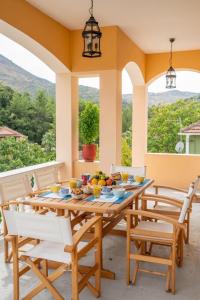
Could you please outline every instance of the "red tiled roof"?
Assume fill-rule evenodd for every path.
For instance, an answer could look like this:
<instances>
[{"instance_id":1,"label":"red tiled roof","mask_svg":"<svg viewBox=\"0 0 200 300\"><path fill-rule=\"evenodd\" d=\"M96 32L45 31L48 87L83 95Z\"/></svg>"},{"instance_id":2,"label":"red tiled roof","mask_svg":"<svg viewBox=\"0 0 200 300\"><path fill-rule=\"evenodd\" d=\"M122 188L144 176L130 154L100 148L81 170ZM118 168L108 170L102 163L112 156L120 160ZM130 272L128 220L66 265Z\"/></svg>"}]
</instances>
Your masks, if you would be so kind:
<instances>
[{"instance_id":1,"label":"red tiled roof","mask_svg":"<svg viewBox=\"0 0 200 300\"><path fill-rule=\"evenodd\" d=\"M6 127L0 127L0 135L1 139L3 137L24 137L24 135L10 128Z\"/></svg>"},{"instance_id":2,"label":"red tiled roof","mask_svg":"<svg viewBox=\"0 0 200 300\"><path fill-rule=\"evenodd\" d=\"M182 133L195 134L200 134L200 121L197 122L192 124L187 127L183 128L181 131Z\"/></svg>"}]
</instances>

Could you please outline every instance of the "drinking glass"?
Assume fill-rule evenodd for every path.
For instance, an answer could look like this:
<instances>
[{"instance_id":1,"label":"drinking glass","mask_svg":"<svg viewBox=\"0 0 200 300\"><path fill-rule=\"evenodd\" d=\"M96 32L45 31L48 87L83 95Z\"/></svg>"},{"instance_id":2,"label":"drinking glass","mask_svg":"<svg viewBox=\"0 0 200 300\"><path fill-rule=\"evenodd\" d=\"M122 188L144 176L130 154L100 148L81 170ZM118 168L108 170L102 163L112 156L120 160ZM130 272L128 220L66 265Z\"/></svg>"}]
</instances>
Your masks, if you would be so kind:
<instances>
[{"instance_id":1,"label":"drinking glass","mask_svg":"<svg viewBox=\"0 0 200 300\"><path fill-rule=\"evenodd\" d=\"M123 173L121 174L122 180L123 182L127 182L128 180L129 174L127 173Z\"/></svg>"},{"instance_id":2,"label":"drinking glass","mask_svg":"<svg viewBox=\"0 0 200 300\"><path fill-rule=\"evenodd\" d=\"M97 185L98 186L94 186L93 190L93 194L95 198L99 198L101 194L101 187Z\"/></svg>"}]
</instances>

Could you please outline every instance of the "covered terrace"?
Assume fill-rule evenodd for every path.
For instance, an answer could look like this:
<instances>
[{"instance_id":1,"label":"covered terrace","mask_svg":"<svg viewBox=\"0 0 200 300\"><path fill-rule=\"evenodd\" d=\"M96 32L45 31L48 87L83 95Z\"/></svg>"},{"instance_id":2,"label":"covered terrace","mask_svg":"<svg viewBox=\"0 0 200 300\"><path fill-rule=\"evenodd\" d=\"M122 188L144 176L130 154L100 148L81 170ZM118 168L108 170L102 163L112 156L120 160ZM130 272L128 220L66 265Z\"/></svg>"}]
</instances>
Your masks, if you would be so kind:
<instances>
[{"instance_id":1,"label":"covered terrace","mask_svg":"<svg viewBox=\"0 0 200 300\"><path fill-rule=\"evenodd\" d=\"M166 185L186 189L200 173L200 155L157 153L147 153L148 102L148 85L161 75L165 73L168 68L169 48L169 37L176 37L176 44L173 55L173 65L176 70L189 70L200 71L200 27L199 14L200 4L198 0L186 1L177 0L172 3L158 0L145 1L125 0L95 1L95 16L98 21L102 32L101 57L90 59L82 57L83 43L81 33L85 22L88 18L88 8L91 1L81 0L50 1L28 0L0 0L0 32L23 46L34 54L50 67L56 74L56 161L41 165L0 173L0 183L10 178L24 174L30 176L37 170L43 169L47 170L54 167L58 170L60 180L80 177L82 173L94 173L99 169L109 174L111 164L121 165L122 105L122 90L121 83L122 69L126 69L132 81L134 105L132 123L132 138L134 145L132 152L132 161L134 167L147 166L147 178L153 179L155 184ZM99 161L89 162L79 160L78 151L78 108L79 104L78 79L82 77L95 77L99 77L100 83L100 138ZM105 264L115 269L117 281L108 281L103 278L102 289L102 299L108 300L115 299L141 299L145 298L154 299L171 299L173 295L164 293L159 282L150 277L144 277L135 288L125 286L125 239L121 237L105 237ZM191 237L190 244L186 246L185 261L183 268L177 270L177 292L176 299L192 299L196 300L200 298L200 289L198 279L200 274L199 247L199 217L200 211L199 204L195 204L192 212ZM11 266L3 263L3 246L0 240L0 262L2 271L0 275L0 298L4 300L12 299L11 277ZM44 292L36 299L52 299L48 293ZM57 284L63 294L65 281L60 280ZM84 291L81 299L90 299L89 291ZM28 276L23 283L24 285L32 279Z\"/></svg>"}]
</instances>

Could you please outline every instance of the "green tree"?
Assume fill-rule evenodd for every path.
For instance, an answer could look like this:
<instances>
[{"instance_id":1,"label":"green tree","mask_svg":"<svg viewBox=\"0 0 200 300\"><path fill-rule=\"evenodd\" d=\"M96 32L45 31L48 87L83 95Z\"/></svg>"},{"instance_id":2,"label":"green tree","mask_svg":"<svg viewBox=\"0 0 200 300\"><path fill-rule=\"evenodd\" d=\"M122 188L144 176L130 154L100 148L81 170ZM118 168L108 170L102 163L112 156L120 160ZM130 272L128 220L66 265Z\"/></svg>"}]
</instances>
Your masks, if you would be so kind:
<instances>
[{"instance_id":1,"label":"green tree","mask_svg":"<svg viewBox=\"0 0 200 300\"><path fill-rule=\"evenodd\" d=\"M122 144L121 148L122 156L121 162L123 166L131 166L132 162L132 153L131 148L126 138L124 137L122 137Z\"/></svg>"},{"instance_id":2,"label":"green tree","mask_svg":"<svg viewBox=\"0 0 200 300\"><path fill-rule=\"evenodd\" d=\"M132 124L132 104L130 103L124 103L122 107L122 131L123 133L127 131L131 130Z\"/></svg>"},{"instance_id":3,"label":"green tree","mask_svg":"<svg viewBox=\"0 0 200 300\"><path fill-rule=\"evenodd\" d=\"M51 160L55 160L56 158L56 136L55 127L53 127L53 128L47 131L44 135L42 139L42 146L47 154L50 161Z\"/></svg>"},{"instance_id":4,"label":"green tree","mask_svg":"<svg viewBox=\"0 0 200 300\"><path fill-rule=\"evenodd\" d=\"M50 160L50 159L44 149L39 145L34 143L30 143L27 139L20 139L16 140L15 138L5 138L0 141L0 172L6 171L22 167L46 162Z\"/></svg>"},{"instance_id":5,"label":"green tree","mask_svg":"<svg viewBox=\"0 0 200 300\"><path fill-rule=\"evenodd\" d=\"M174 153L176 144L179 140L178 134L180 130L180 123L179 121L181 118L182 126L185 127L191 124L200 120L200 102L197 100L190 99L188 100L180 100L172 104L153 106L149 109L148 134L148 152L167 153Z\"/></svg>"}]
</instances>

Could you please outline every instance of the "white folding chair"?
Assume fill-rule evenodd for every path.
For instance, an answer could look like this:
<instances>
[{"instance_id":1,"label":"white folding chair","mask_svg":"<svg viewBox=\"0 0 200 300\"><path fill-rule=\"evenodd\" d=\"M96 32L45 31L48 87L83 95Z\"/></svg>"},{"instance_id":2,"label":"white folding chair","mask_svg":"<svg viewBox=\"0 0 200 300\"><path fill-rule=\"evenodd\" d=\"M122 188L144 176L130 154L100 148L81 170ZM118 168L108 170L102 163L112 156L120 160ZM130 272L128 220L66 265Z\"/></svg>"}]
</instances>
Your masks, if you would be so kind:
<instances>
[{"instance_id":1,"label":"white folding chair","mask_svg":"<svg viewBox=\"0 0 200 300\"><path fill-rule=\"evenodd\" d=\"M59 183L58 172L57 168L56 167L52 167L47 169L43 169L35 170L34 172L34 176L37 190L42 190L47 188L58 183Z\"/></svg>"},{"instance_id":2,"label":"white folding chair","mask_svg":"<svg viewBox=\"0 0 200 300\"><path fill-rule=\"evenodd\" d=\"M111 174L114 173L118 172L122 173L120 172L125 172L129 174L129 175L138 176L146 177L146 166L136 167L132 166L134 167L120 166L112 164L110 168L110 172Z\"/></svg>"},{"instance_id":3,"label":"white folding chair","mask_svg":"<svg viewBox=\"0 0 200 300\"><path fill-rule=\"evenodd\" d=\"M0 182L0 206L3 219L3 232L4 238L7 234L7 228L4 217L4 208L5 208L10 205L10 209L17 209L17 204L16 199L30 196L32 192L31 184L27 176L25 175L17 175L15 176L10 177L7 179L2 179ZM9 253L9 243L4 239L4 254L5 262L10 262L12 256L12 252ZM23 239L20 239L18 247L24 246L23 245L27 242Z\"/></svg>"},{"instance_id":4,"label":"white folding chair","mask_svg":"<svg viewBox=\"0 0 200 300\"><path fill-rule=\"evenodd\" d=\"M19 277L31 269L41 282L32 290L26 295L24 299L31 299L40 293L43 289L48 289L55 300L64 299L52 284L52 282L61 276L66 270L72 270L72 300L79 300L79 294L86 285L91 290L96 297L100 296L100 279L101 257L101 217L95 217L88 221L76 234L72 235L71 225L69 217L63 217L34 214L5 210L5 218L8 230L7 240L12 241L13 255L13 276L14 298L16 300L21 299L19 289ZM41 241L20 256L17 247L17 238L20 236L36 239ZM89 267L87 273L83 275L79 266L79 260L94 247L96 250L94 254L95 258L95 262L93 266ZM82 242L83 235L94 226L94 238L89 242ZM48 276L48 261L59 263L59 267L52 273ZM23 261L30 267L26 267L22 270L19 270L19 260ZM42 272L37 265L41 262L45 263L45 268ZM92 285L88 280L95 274L95 285Z\"/></svg>"}]
</instances>

